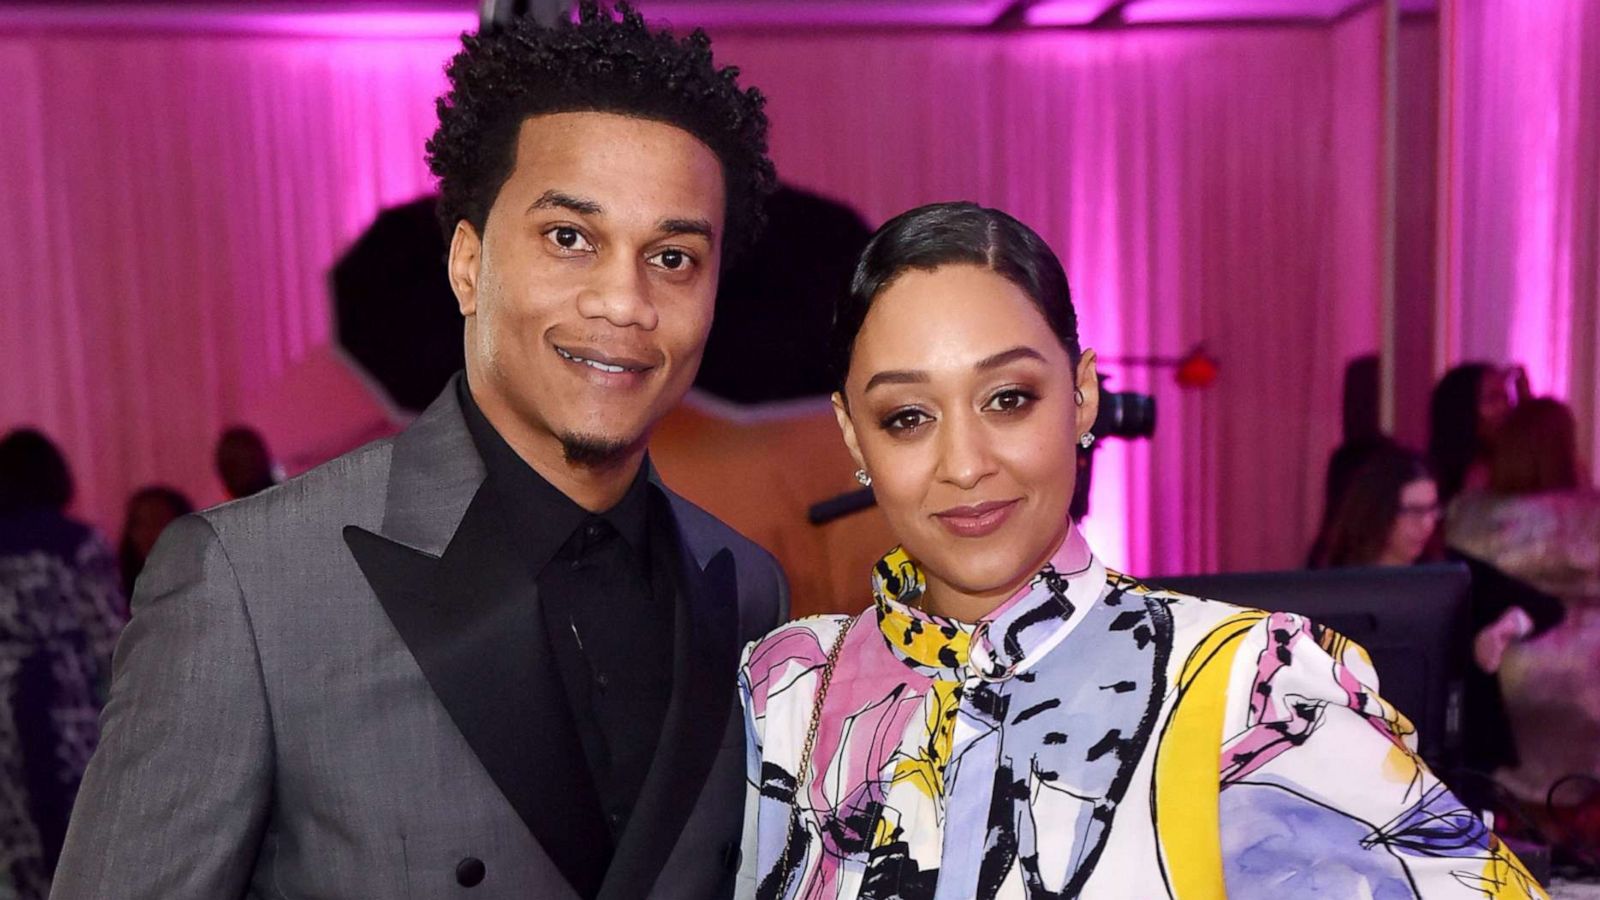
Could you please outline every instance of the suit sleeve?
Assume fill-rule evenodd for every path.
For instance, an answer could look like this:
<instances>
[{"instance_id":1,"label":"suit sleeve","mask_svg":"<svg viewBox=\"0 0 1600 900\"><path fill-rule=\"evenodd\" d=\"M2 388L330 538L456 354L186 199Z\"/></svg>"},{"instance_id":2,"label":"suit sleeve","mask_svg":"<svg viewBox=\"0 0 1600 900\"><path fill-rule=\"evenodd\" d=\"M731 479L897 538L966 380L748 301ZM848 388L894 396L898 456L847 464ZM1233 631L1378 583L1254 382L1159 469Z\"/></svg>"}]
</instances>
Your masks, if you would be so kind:
<instances>
[{"instance_id":1,"label":"suit sleeve","mask_svg":"<svg viewBox=\"0 0 1600 900\"><path fill-rule=\"evenodd\" d=\"M775 629L789 620L791 603L789 583L785 572L779 563L774 558L771 563L776 587L775 593L776 599L775 617L768 630Z\"/></svg>"},{"instance_id":2,"label":"suit sleeve","mask_svg":"<svg viewBox=\"0 0 1600 900\"><path fill-rule=\"evenodd\" d=\"M1345 638L1293 614L1274 613L1261 620L1246 637L1231 667L1221 757L1219 811L1224 874L1229 898L1270 897L1279 900L1305 896L1396 896L1430 898L1538 898L1546 895L1511 852L1438 779L1416 753L1412 724L1377 693L1378 678L1364 649Z\"/></svg>"},{"instance_id":3,"label":"suit sleeve","mask_svg":"<svg viewBox=\"0 0 1600 900\"><path fill-rule=\"evenodd\" d=\"M51 896L54 900L228 898L243 897L260 845L271 789L273 761L269 715L259 660L242 593L221 540L207 520L191 514L170 525L153 552L134 597L132 618L116 649L109 700L101 718L101 740L81 786Z\"/></svg>"},{"instance_id":4,"label":"suit sleeve","mask_svg":"<svg viewBox=\"0 0 1600 900\"><path fill-rule=\"evenodd\" d=\"M743 651L740 667L739 690L744 719L746 738L746 788L740 862L735 885L735 900L746 900L755 896L758 872L758 819L760 800L762 754L762 740L759 723L755 715L755 706L749 665L751 652L758 642L751 642ZM778 575L781 590L784 582L780 568Z\"/></svg>"}]
</instances>

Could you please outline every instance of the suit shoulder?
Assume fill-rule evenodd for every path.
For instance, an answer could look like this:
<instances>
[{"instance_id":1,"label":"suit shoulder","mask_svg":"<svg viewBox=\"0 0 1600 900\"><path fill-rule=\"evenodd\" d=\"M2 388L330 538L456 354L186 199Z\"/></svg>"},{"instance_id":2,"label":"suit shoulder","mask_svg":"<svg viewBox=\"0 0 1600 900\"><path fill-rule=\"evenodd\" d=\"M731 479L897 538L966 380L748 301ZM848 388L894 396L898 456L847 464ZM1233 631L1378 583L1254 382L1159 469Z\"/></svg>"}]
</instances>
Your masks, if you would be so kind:
<instances>
[{"instance_id":1,"label":"suit shoulder","mask_svg":"<svg viewBox=\"0 0 1600 900\"><path fill-rule=\"evenodd\" d=\"M222 504L199 513L222 537L241 531L256 534L289 524L309 525L325 519L354 524L377 524L362 522L364 518L381 516L393 446L393 438L383 438L360 447L257 494Z\"/></svg>"}]
</instances>

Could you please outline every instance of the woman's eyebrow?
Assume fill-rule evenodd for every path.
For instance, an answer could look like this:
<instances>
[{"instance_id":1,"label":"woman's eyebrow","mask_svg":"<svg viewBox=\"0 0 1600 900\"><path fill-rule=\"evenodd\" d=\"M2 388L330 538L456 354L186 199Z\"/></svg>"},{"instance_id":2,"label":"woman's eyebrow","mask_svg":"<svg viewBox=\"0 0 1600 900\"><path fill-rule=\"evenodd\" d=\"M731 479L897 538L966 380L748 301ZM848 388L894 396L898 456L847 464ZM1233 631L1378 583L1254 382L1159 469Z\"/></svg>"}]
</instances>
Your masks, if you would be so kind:
<instances>
[{"instance_id":1,"label":"woman's eyebrow","mask_svg":"<svg viewBox=\"0 0 1600 900\"><path fill-rule=\"evenodd\" d=\"M994 354L979 361L973 368L979 370L989 370L1020 359L1033 359L1042 362L1048 362L1042 354L1028 346L1019 346ZM863 394L882 384L911 384L926 383L930 380L927 373L919 370L885 370L872 376L863 389Z\"/></svg>"},{"instance_id":2,"label":"woman's eyebrow","mask_svg":"<svg viewBox=\"0 0 1600 900\"><path fill-rule=\"evenodd\" d=\"M1006 350L988 357L977 363L975 368L979 370L989 370L1020 359L1033 359L1043 362L1047 362L1042 354L1030 347L1023 345Z\"/></svg>"}]
</instances>

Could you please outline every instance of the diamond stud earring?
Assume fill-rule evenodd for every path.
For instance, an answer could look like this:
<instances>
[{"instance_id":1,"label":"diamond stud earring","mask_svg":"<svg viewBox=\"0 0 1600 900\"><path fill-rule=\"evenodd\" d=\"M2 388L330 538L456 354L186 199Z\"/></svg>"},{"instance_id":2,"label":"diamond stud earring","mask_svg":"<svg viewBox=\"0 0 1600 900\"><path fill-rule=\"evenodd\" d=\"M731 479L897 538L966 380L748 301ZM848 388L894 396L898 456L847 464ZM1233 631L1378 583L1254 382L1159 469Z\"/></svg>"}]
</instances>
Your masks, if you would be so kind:
<instances>
[{"instance_id":1,"label":"diamond stud earring","mask_svg":"<svg viewBox=\"0 0 1600 900\"><path fill-rule=\"evenodd\" d=\"M1090 448L1096 440L1096 436L1091 432L1085 432L1079 440L1079 443L1082 448L1086 450Z\"/></svg>"},{"instance_id":2,"label":"diamond stud earring","mask_svg":"<svg viewBox=\"0 0 1600 900\"><path fill-rule=\"evenodd\" d=\"M872 483L872 477L863 469L859 469L854 473L857 481L864 487L870 487Z\"/></svg>"}]
</instances>

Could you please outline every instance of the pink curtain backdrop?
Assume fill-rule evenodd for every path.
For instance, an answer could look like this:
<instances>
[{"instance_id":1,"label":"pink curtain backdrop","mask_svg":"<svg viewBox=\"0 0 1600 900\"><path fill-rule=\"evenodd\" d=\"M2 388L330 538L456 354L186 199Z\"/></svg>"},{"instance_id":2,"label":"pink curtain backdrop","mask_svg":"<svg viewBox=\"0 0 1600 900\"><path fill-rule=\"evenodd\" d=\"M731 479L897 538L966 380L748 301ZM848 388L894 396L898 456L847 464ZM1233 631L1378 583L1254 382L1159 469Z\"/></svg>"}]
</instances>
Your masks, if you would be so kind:
<instances>
[{"instance_id":1,"label":"pink curtain backdrop","mask_svg":"<svg viewBox=\"0 0 1600 900\"><path fill-rule=\"evenodd\" d=\"M0 102L13 118L0 145L0 352L0 429L32 422L56 437L69 453L80 487L79 511L109 530L119 528L123 500L134 487L154 480L174 484L207 505L223 498L211 464L211 448L222 429L270 403L275 389L329 340L331 317L326 274L337 256L380 209L433 190L420 150L434 124L432 101L443 85L441 65L458 43L451 37L392 40L355 35L329 38L180 35L127 36L71 32L0 36ZM341 416L348 403L301 411L310 419Z\"/></svg>"},{"instance_id":2,"label":"pink curtain backdrop","mask_svg":"<svg viewBox=\"0 0 1600 900\"><path fill-rule=\"evenodd\" d=\"M1340 373L1347 357L1377 349L1382 260L1383 18L1372 10L1330 25L989 34L926 33L722 34L717 52L770 94L775 158L785 179L856 205L873 223L917 203L965 197L1006 209L1037 228L1064 257L1088 343L1108 358L1178 353L1202 339L1223 364L1222 378L1210 392L1180 392L1169 376L1107 362L1111 389L1153 392L1161 406L1155 440L1107 443L1098 456L1090 535L1109 563L1139 572L1292 566L1302 558L1320 502L1322 465L1338 438ZM355 30L345 36L24 34L0 37L0 98L13 117L0 151L0 268L0 428L31 421L58 436L72 456L83 489L79 512L113 528L128 490L147 481L170 481L208 501L218 498L208 452L219 429L258 407L308 359L325 365L329 323L326 269L378 209L429 189L420 154L453 38L378 37Z\"/></svg>"},{"instance_id":3,"label":"pink curtain backdrop","mask_svg":"<svg viewBox=\"0 0 1600 900\"><path fill-rule=\"evenodd\" d=\"M1157 436L1150 442L1107 441L1098 452L1088 534L1102 556L1137 573L1294 566L1302 560L1320 504L1322 464L1338 439L1340 374L1346 357L1377 349L1380 274L1381 18L1375 10L1328 28L1183 29L1005 35L721 35L717 51L770 94L775 158L785 179L848 201L874 222L916 204L962 197L1005 209L1036 228L1061 255L1074 290L1084 341L1107 358L1177 353L1201 339L1222 360L1223 377L1210 392L1181 392L1168 375L1107 363L1111 389L1154 392L1159 404Z\"/></svg>"},{"instance_id":4,"label":"pink curtain backdrop","mask_svg":"<svg viewBox=\"0 0 1600 900\"><path fill-rule=\"evenodd\" d=\"M1585 430L1584 449L1594 463L1600 446L1600 410L1596 403L1600 339L1600 4L1589 0L1474 0L1444 3L1442 23L1444 124L1440 133L1445 171L1440 200L1443 253L1441 301L1437 316L1441 364L1465 358L1518 361L1527 365L1534 393L1559 395L1572 403Z\"/></svg>"}]
</instances>

